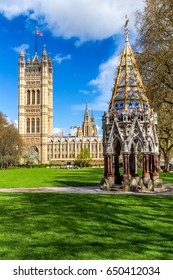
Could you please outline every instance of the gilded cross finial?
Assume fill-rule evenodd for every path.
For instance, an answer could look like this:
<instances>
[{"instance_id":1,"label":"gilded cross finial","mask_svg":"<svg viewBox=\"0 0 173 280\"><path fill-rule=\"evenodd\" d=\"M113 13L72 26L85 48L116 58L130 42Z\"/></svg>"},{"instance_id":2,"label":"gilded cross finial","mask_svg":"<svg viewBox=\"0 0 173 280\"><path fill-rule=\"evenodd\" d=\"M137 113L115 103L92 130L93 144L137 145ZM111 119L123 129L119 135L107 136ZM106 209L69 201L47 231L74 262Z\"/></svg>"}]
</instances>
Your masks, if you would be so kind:
<instances>
[{"instance_id":1,"label":"gilded cross finial","mask_svg":"<svg viewBox=\"0 0 173 280\"><path fill-rule=\"evenodd\" d=\"M126 21L124 26L126 35L126 42L130 41L129 40L128 38L129 32L129 27L128 29L129 20L126 14Z\"/></svg>"}]
</instances>

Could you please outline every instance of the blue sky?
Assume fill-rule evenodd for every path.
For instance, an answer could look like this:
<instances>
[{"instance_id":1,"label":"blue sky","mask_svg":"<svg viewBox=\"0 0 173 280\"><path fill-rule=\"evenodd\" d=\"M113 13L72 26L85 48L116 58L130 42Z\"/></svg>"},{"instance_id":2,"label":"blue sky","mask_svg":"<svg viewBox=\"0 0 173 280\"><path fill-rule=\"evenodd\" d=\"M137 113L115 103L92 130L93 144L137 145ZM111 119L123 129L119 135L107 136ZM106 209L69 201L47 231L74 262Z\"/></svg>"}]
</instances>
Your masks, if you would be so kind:
<instances>
[{"instance_id":1,"label":"blue sky","mask_svg":"<svg viewBox=\"0 0 173 280\"><path fill-rule=\"evenodd\" d=\"M18 110L18 59L21 46L24 45L26 56L29 53L31 57L35 54L35 27L38 26L39 31L43 33L44 37L38 37L38 53L40 57L43 50L43 45L46 44L47 52L50 53L53 60L54 77L53 82L53 125L56 133L62 128L66 134L69 133L70 126L75 125L81 125L86 103L88 104L90 112L93 110L96 123L101 128L101 119L103 112L107 110L115 77L116 69L124 43L124 29L123 29L126 13L130 20L130 40L132 45L136 36L136 32L134 26L134 14L137 9L142 10L144 4L142 0L66 0L0 0L0 32L1 36L0 53L0 95L1 99L0 106L0 110L12 121L17 120ZM103 133L100 129L99 134Z\"/></svg>"}]
</instances>

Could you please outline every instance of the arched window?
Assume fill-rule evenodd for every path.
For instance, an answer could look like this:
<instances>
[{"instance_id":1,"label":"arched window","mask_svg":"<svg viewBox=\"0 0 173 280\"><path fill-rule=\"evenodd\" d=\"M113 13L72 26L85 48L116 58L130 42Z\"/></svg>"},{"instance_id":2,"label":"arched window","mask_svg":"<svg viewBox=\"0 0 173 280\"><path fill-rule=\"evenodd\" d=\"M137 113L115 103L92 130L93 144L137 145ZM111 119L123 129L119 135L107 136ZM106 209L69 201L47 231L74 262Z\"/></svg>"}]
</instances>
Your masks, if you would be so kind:
<instances>
[{"instance_id":1,"label":"arched window","mask_svg":"<svg viewBox=\"0 0 173 280\"><path fill-rule=\"evenodd\" d=\"M37 90L37 104L40 104L40 92L41 91Z\"/></svg>"},{"instance_id":2,"label":"arched window","mask_svg":"<svg viewBox=\"0 0 173 280\"><path fill-rule=\"evenodd\" d=\"M41 119L37 118L36 123L36 132L39 133L40 131L40 120Z\"/></svg>"},{"instance_id":3,"label":"arched window","mask_svg":"<svg viewBox=\"0 0 173 280\"><path fill-rule=\"evenodd\" d=\"M35 120L36 119L32 118L32 133L35 133Z\"/></svg>"},{"instance_id":4,"label":"arched window","mask_svg":"<svg viewBox=\"0 0 173 280\"><path fill-rule=\"evenodd\" d=\"M27 118L27 133L30 133L30 120L31 119Z\"/></svg>"},{"instance_id":5,"label":"arched window","mask_svg":"<svg viewBox=\"0 0 173 280\"><path fill-rule=\"evenodd\" d=\"M33 89L32 94L32 104L35 104L35 91Z\"/></svg>"},{"instance_id":6,"label":"arched window","mask_svg":"<svg viewBox=\"0 0 173 280\"><path fill-rule=\"evenodd\" d=\"M27 105L30 105L30 91L28 89L27 94Z\"/></svg>"}]
</instances>

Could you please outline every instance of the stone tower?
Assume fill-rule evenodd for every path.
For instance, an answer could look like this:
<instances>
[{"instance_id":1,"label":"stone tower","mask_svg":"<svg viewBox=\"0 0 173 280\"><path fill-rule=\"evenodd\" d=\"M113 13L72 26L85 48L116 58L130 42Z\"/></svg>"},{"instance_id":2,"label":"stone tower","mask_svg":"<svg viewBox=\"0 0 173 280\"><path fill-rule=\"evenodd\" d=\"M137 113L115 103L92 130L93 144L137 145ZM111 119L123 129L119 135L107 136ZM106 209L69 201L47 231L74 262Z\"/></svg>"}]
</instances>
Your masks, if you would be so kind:
<instances>
[{"instance_id":1,"label":"stone tower","mask_svg":"<svg viewBox=\"0 0 173 280\"><path fill-rule=\"evenodd\" d=\"M52 133L52 92L53 88L52 81L53 80L52 73L52 60L47 57L46 47L44 45L44 49L42 53L42 57L41 60L36 52L34 59L30 60L29 54L27 60L25 60L24 53L23 49L21 50L19 59L18 68L18 119L19 133L23 139L27 147L33 147L38 153L39 163L47 163L47 148L48 138Z\"/></svg>"},{"instance_id":2,"label":"stone tower","mask_svg":"<svg viewBox=\"0 0 173 280\"><path fill-rule=\"evenodd\" d=\"M157 134L157 115L150 107L143 83L136 63L135 58L128 39L128 18L125 25L126 37L124 49L121 56L121 60L118 68L116 80L112 93L108 111L104 113L102 120L103 132L103 143L104 165L104 178L102 181L102 189L117 189L121 188L126 191L134 190L135 191L150 191L162 187L159 177L158 168L159 170L159 146ZM142 156L143 168L142 177L138 176L137 169L139 161L138 157L140 152ZM119 167L119 161L121 155L124 169L122 177L120 176Z\"/></svg>"},{"instance_id":3,"label":"stone tower","mask_svg":"<svg viewBox=\"0 0 173 280\"><path fill-rule=\"evenodd\" d=\"M97 136L97 128L95 124L93 115L90 117L88 110L88 106L86 103L86 107L84 117L84 121L82 125L82 130L83 136Z\"/></svg>"}]
</instances>

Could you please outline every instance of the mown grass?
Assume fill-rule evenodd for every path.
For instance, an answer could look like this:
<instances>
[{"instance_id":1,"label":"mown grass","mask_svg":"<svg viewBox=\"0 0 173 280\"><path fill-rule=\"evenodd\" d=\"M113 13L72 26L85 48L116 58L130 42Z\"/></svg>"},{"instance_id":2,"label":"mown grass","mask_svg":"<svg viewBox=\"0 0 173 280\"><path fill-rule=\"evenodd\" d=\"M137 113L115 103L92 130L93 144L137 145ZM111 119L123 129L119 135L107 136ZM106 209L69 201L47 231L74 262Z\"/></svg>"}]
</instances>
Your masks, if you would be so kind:
<instances>
[{"instance_id":1,"label":"mown grass","mask_svg":"<svg viewBox=\"0 0 173 280\"><path fill-rule=\"evenodd\" d=\"M53 260L60 259L127 259L131 260L136 259L173 259L173 201L171 196L114 195L69 194L51 193L17 193L9 194L1 193L0 198L0 259L3 260L16 259L14 260L23 259Z\"/></svg>"},{"instance_id":2,"label":"mown grass","mask_svg":"<svg viewBox=\"0 0 173 280\"><path fill-rule=\"evenodd\" d=\"M7 169L3 171L0 171L0 188L20 188L41 187L64 186L90 186L99 185L100 181L103 176L103 168L93 168L71 169L64 169L42 168L21 168L19 169Z\"/></svg>"},{"instance_id":3,"label":"mown grass","mask_svg":"<svg viewBox=\"0 0 173 280\"><path fill-rule=\"evenodd\" d=\"M64 186L94 186L99 185L100 181L103 177L103 168L93 168L71 169L63 169L41 168L24 168L19 169L9 169L3 170L5 171L0 170L0 188L20 188L41 187ZM164 183L173 183L173 173L160 173L160 177L162 178ZM123 170L121 167L121 174Z\"/></svg>"}]
</instances>

